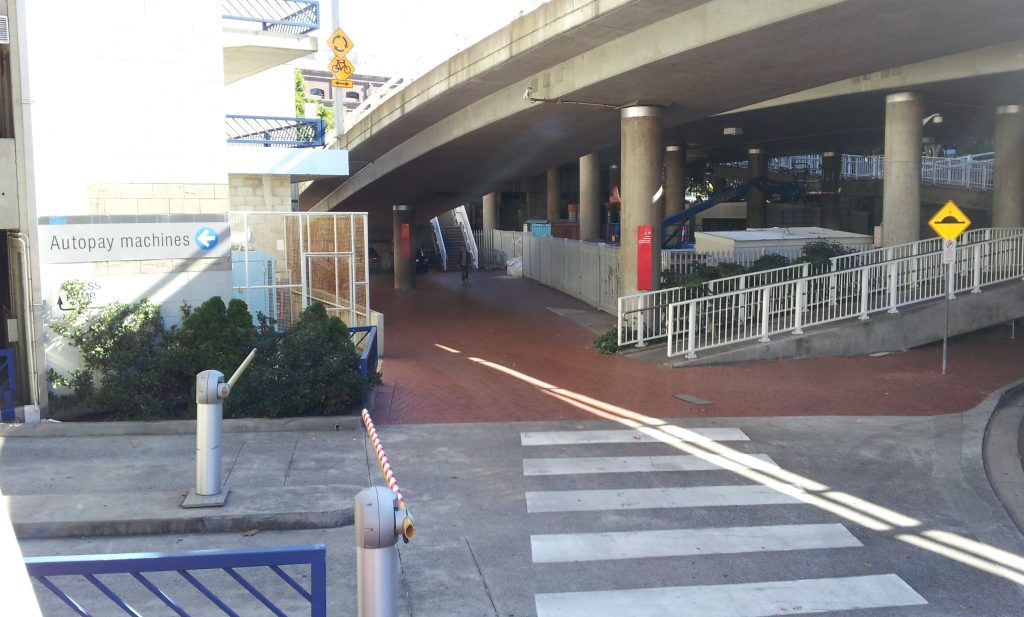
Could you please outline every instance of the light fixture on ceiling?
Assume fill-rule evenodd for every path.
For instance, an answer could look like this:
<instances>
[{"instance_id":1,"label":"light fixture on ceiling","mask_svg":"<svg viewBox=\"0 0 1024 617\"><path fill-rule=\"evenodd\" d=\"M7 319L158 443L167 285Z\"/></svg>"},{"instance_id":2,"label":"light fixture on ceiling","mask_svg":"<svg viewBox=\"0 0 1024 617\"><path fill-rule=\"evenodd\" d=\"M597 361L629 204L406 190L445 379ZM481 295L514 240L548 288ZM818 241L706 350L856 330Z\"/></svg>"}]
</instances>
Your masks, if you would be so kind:
<instances>
[{"instance_id":1,"label":"light fixture on ceiling","mask_svg":"<svg viewBox=\"0 0 1024 617\"><path fill-rule=\"evenodd\" d=\"M930 121L936 124L940 124L944 122L943 116L939 113L934 113L922 119L922 126L926 125Z\"/></svg>"},{"instance_id":2,"label":"light fixture on ceiling","mask_svg":"<svg viewBox=\"0 0 1024 617\"><path fill-rule=\"evenodd\" d=\"M724 127L723 130L723 135L731 136L735 136L742 135L743 131L742 127Z\"/></svg>"}]
</instances>

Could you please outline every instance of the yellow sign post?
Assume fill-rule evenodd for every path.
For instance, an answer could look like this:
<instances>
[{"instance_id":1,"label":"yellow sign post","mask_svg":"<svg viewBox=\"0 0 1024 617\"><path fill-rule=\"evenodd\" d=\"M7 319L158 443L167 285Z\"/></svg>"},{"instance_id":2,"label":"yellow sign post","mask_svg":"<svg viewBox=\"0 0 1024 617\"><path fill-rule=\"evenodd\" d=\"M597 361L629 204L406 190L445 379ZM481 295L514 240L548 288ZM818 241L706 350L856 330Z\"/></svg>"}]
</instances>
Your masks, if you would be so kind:
<instances>
[{"instance_id":1,"label":"yellow sign post","mask_svg":"<svg viewBox=\"0 0 1024 617\"><path fill-rule=\"evenodd\" d=\"M947 201L929 221L929 226L941 237L945 240L943 244L943 263L947 269L946 283L944 332L943 343L942 375L946 375L947 365L948 341L949 301L953 297L956 256L956 240L972 223L963 211L959 209L953 201Z\"/></svg>"},{"instance_id":2,"label":"yellow sign post","mask_svg":"<svg viewBox=\"0 0 1024 617\"><path fill-rule=\"evenodd\" d=\"M941 237L947 240L954 240L958 238L962 232L968 228L971 224L970 220L963 211L959 209L953 201L947 201L945 205L929 220L929 226Z\"/></svg>"},{"instance_id":3,"label":"yellow sign post","mask_svg":"<svg viewBox=\"0 0 1024 617\"><path fill-rule=\"evenodd\" d=\"M355 84L348 79L355 72L355 67L347 60L346 55L353 49L354 44L341 28L337 28L328 39L328 46L334 51L334 56L327 66L333 75L332 86L338 88L352 88Z\"/></svg>"}]
</instances>

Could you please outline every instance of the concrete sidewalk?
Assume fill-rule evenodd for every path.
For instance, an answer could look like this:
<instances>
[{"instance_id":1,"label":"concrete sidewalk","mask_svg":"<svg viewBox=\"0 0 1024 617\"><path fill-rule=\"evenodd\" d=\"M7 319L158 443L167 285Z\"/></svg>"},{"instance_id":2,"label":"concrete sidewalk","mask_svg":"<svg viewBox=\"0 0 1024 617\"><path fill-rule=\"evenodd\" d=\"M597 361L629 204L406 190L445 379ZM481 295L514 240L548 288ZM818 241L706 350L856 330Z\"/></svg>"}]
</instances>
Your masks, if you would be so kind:
<instances>
[{"instance_id":1,"label":"concrete sidewalk","mask_svg":"<svg viewBox=\"0 0 1024 617\"><path fill-rule=\"evenodd\" d=\"M195 484L195 422L44 423L37 425L1 425L0 434L0 490L19 538L125 535L323 528L352 524L354 495L370 483L370 472L376 472L376 460L367 460L363 429L358 417L327 417L277 420L225 420L222 444L223 485L229 492L224 507L182 508L180 503Z\"/></svg>"}]
</instances>

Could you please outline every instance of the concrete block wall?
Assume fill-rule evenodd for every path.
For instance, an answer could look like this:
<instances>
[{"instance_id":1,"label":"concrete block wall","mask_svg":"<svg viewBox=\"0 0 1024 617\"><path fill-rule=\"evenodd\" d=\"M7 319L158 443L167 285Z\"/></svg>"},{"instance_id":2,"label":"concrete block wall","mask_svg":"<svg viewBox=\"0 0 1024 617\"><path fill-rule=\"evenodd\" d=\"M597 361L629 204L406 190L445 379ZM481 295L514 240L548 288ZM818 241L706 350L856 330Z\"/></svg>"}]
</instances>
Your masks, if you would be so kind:
<instances>
[{"instance_id":1,"label":"concrete block wall","mask_svg":"<svg viewBox=\"0 0 1024 617\"><path fill-rule=\"evenodd\" d=\"M291 189L290 178L286 176L231 174L229 178L229 191L230 211L277 212L291 212Z\"/></svg>"},{"instance_id":2,"label":"concrete block wall","mask_svg":"<svg viewBox=\"0 0 1024 617\"><path fill-rule=\"evenodd\" d=\"M101 215L168 214L219 214L229 212L229 190L227 184L159 183L103 183L87 185L87 195L90 214Z\"/></svg>"}]
</instances>

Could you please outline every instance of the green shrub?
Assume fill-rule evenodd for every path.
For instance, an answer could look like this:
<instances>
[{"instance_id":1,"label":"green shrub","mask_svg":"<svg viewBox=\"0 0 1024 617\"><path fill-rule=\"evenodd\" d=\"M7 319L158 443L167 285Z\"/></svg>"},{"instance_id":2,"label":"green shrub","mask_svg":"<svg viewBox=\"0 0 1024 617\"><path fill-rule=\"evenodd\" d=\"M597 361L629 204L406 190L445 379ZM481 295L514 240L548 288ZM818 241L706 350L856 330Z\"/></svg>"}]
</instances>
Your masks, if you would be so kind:
<instances>
[{"instance_id":1,"label":"green shrub","mask_svg":"<svg viewBox=\"0 0 1024 617\"><path fill-rule=\"evenodd\" d=\"M600 353L609 355L617 353L619 348L617 342L618 338L617 328L613 327L612 329L598 337L594 342L595 346Z\"/></svg>"},{"instance_id":2,"label":"green shrub","mask_svg":"<svg viewBox=\"0 0 1024 617\"><path fill-rule=\"evenodd\" d=\"M367 379L359 373L359 358L344 322L329 316L321 303L314 303L281 335L266 316L258 315L260 326L255 328L245 302L235 299L226 306L219 297L210 298L194 311L184 305L182 328L165 328L157 306L146 300L91 309L82 283L73 280L60 286L73 309L50 326L81 352L84 367L64 376L50 369L48 375L51 385L69 387L71 394L54 398L55 410L74 408L93 412L106 419L160 419L190 417L195 413L195 374L206 369L220 370L228 379L254 346L258 351L256 357L224 403L226 417L263 416L329 415L355 412L367 387L380 383L379 373Z\"/></svg>"},{"instance_id":3,"label":"green shrub","mask_svg":"<svg viewBox=\"0 0 1024 617\"><path fill-rule=\"evenodd\" d=\"M790 265L790 260L784 256L772 253L768 253L760 257L752 263L749 269L750 272L757 272L779 268Z\"/></svg>"},{"instance_id":4,"label":"green shrub","mask_svg":"<svg viewBox=\"0 0 1024 617\"><path fill-rule=\"evenodd\" d=\"M845 246L837 242L826 240L817 240L805 244L802 250L803 256L792 263L810 263L812 266L812 273L817 274L823 273L829 271L831 258L849 254L856 252L856 250Z\"/></svg>"},{"instance_id":5,"label":"green shrub","mask_svg":"<svg viewBox=\"0 0 1024 617\"><path fill-rule=\"evenodd\" d=\"M115 302L104 307L92 310L84 285L77 280L61 284L61 290L73 309L49 325L81 352L83 367L66 376L49 369L48 378L54 386L65 386L72 389L72 395L54 398L55 411L74 407L103 411L113 418L157 419L180 416L188 406L188 389L179 387L184 374L177 344L177 329L166 329L158 306L145 299L134 303Z\"/></svg>"},{"instance_id":6,"label":"green shrub","mask_svg":"<svg viewBox=\"0 0 1024 617\"><path fill-rule=\"evenodd\" d=\"M299 320L284 332L280 338L264 327L257 343L257 356L249 370L238 383L224 410L231 415L242 409L248 415L266 416L329 415L352 413L361 405L363 392L372 384L359 373L359 357L352 342L346 325L338 318L328 316L322 304L314 301L300 316Z\"/></svg>"}]
</instances>

